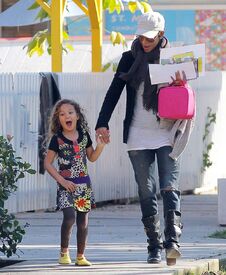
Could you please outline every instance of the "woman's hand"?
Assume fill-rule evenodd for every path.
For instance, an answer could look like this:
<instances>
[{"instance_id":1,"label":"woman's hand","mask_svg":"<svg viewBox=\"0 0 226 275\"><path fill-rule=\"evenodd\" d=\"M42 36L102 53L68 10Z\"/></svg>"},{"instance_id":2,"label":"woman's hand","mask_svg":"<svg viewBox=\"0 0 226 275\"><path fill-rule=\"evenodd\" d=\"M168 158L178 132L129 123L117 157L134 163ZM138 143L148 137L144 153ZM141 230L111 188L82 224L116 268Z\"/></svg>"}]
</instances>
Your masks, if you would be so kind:
<instances>
[{"instance_id":1,"label":"woman's hand","mask_svg":"<svg viewBox=\"0 0 226 275\"><path fill-rule=\"evenodd\" d=\"M96 132L96 137L101 141L99 142L104 143L106 144L110 142L110 133L108 129L104 127L101 127L97 129Z\"/></svg>"},{"instance_id":2,"label":"woman's hand","mask_svg":"<svg viewBox=\"0 0 226 275\"><path fill-rule=\"evenodd\" d=\"M59 184L62 186L69 192L74 192L76 188L76 185L72 182L68 180L65 180L65 179Z\"/></svg>"},{"instance_id":3,"label":"woman's hand","mask_svg":"<svg viewBox=\"0 0 226 275\"><path fill-rule=\"evenodd\" d=\"M176 86L182 86L185 82L186 84L187 80L186 75L184 71L182 71L182 78L180 73L178 70L175 74L175 79L171 76L172 81L171 85Z\"/></svg>"}]
</instances>

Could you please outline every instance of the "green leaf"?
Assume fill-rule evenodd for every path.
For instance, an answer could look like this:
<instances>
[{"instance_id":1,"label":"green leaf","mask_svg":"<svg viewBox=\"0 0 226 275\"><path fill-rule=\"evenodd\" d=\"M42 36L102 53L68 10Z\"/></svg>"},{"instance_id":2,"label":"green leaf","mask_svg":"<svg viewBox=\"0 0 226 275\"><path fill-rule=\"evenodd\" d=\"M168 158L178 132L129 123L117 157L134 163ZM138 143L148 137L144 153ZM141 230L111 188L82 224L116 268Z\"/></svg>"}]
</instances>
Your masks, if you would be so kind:
<instances>
[{"instance_id":1,"label":"green leaf","mask_svg":"<svg viewBox=\"0 0 226 275\"><path fill-rule=\"evenodd\" d=\"M36 170L32 169L28 169L27 172L30 174L36 174Z\"/></svg>"},{"instance_id":2,"label":"green leaf","mask_svg":"<svg viewBox=\"0 0 226 275\"><path fill-rule=\"evenodd\" d=\"M25 177L25 175L22 171L17 178L17 180Z\"/></svg>"},{"instance_id":3,"label":"green leaf","mask_svg":"<svg viewBox=\"0 0 226 275\"><path fill-rule=\"evenodd\" d=\"M0 202L0 208L3 208L4 206L4 201L6 201L1 199Z\"/></svg>"},{"instance_id":4,"label":"green leaf","mask_svg":"<svg viewBox=\"0 0 226 275\"><path fill-rule=\"evenodd\" d=\"M111 62L109 62L102 67L102 72L103 72L107 71L110 67L111 66Z\"/></svg>"},{"instance_id":5,"label":"green leaf","mask_svg":"<svg viewBox=\"0 0 226 275\"><path fill-rule=\"evenodd\" d=\"M47 33L47 37L46 35L48 45L51 45L51 34L49 33Z\"/></svg>"},{"instance_id":6,"label":"green leaf","mask_svg":"<svg viewBox=\"0 0 226 275\"><path fill-rule=\"evenodd\" d=\"M113 31L112 31L110 35L110 39L114 46L115 43L115 40L117 36L117 32Z\"/></svg>"},{"instance_id":7,"label":"green leaf","mask_svg":"<svg viewBox=\"0 0 226 275\"><path fill-rule=\"evenodd\" d=\"M38 38L36 37L34 38L29 42L27 46L28 46L27 53L29 56L30 58L36 51L36 50L38 42Z\"/></svg>"},{"instance_id":8,"label":"green leaf","mask_svg":"<svg viewBox=\"0 0 226 275\"><path fill-rule=\"evenodd\" d=\"M4 222L2 226L3 230L7 230L9 227L11 229L13 225L12 224L11 222L7 221L5 223Z\"/></svg>"},{"instance_id":9,"label":"green leaf","mask_svg":"<svg viewBox=\"0 0 226 275\"><path fill-rule=\"evenodd\" d=\"M64 40L68 40L69 38L69 36L67 32L65 31L63 31L63 38Z\"/></svg>"},{"instance_id":10,"label":"green leaf","mask_svg":"<svg viewBox=\"0 0 226 275\"><path fill-rule=\"evenodd\" d=\"M39 54L37 55L42 55L44 52L44 42L47 41L49 33L48 34L48 29L45 30L37 32L33 38L31 40L25 47L27 47L27 53L30 57L35 53Z\"/></svg>"},{"instance_id":11,"label":"green leaf","mask_svg":"<svg viewBox=\"0 0 226 275\"><path fill-rule=\"evenodd\" d=\"M20 243L22 241L22 237L24 237L19 233L15 233L13 234L13 238L16 242Z\"/></svg>"},{"instance_id":12,"label":"green leaf","mask_svg":"<svg viewBox=\"0 0 226 275\"><path fill-rule=\"evenodd\" d=\"M62 50L63 50L63 53L64 51L67 55L68 52L66 48L64 46Z\"/></svg>"},{"instance_id":13,"label":"green leaf","mask_svg":"<svg viewBox=\"0 0 226 275\"><path fill-rule=\"evenodd\" d=\"M135 13L137 9L137 3L135 2L129 2L128 4L128 8L131 13Z\"/></svg>"},{"instance_id":14,"label":"green leaf","mask_svg":"<svg viewBox=\"0 0 226 275\"><path fill-rule=\"evenodd\" d=\"M31 167L31 164L26 162L23 164L24 169L27 169Z\"/></svg>"},{"instance_id":15,"label":"green leaf","mask_svg":"<svg viewBox=\"0 0 226 275\"><path fill-rule=\"evenodd\" d=\"M140 3L143 7L143 11L144 13L149 12L152 10L151 6L146 2L142 2L144 1L140 2Z\"/></svg>"},{"instance_id":16,"label":"green leaf","mask_svg":"<svg viewBox=\"0 0 226 275\"><path fill-rule=\"evenodd\" d=\"M143 14L144 12L144 7L140 2L136 2L138 10L139 9Z\"/></svg>"},{"instance_id":17,"label":"green leaf","mask_svg":"<svg viewBox=\"0 0 226 275\"><path fill-rule=\"evenodd\" d=\"M124 10L124 7L121 1L122 0L116 0L115 5L115 9L118 14L122 13L121 12L121 10Z\"/></svg>"},{"instance_id":18,"label":"green leaf","mask_svg":"<svg viewBox=\"0 0 226 275\"><path fill-rule=\"evenodd\" d=\"M29 10L33 10L39 8L40 8L40 6L36 1L27 9Z\"/></svg>"},{"instance_id":19,"label":"green leaf","mask_svg":"<svg viewBox=\"0 0 226 275\"><path fill-rule=\"evenodd\" d=\"M12 256L12 250L7 250L6 255L9 259L10 256Z\"/></svg>"},{"instance_id":20,"label":"green leaf","mask_svg":"<svg viewBox=\"0 0 226 275\"><path fill-rule=\"evenodd\" d=\"M67 43L65 46L68 50L73 51L74 51L74 48L72 44Z\"/></svg>"},{"instance_id":21,"label":"green leaf","mask_svg":"<svg viewBox=\"0 0 226 275\"><path fill-rule=\"evenodd\" d=\"M49 15L45 10L41 9L38 13L35 19L39 19L41 23L42 20L43 22L43 19L48 18L49 18Z\"/></svg>"},{"instance_id":22,"label":"green leaf","mask_svg":"<svg viewBox=\"0 0 226 275\"><path fill-rule=\"evenodd\" d=\"M25 230L23 229L21 229L20 233L24 235L25 234Z\"/></svg>"},{"instance_id":23,"label":"green leaf","mask_svg":"<svg viewBox=\"0 0 226 275\"><path fill-rule=\"evenodd\" d=\"M48 54L51 55L51 47L48 47L47 50Z\"/></svg>"},{"instance_id":24,"label":"green leaf","mask_svg":"<svg viewBox=\"0 0 226 275\"><path fill-rule=\"evenodd\" d=\"M109 12L110 14L114 12L116 7L116 0L110 0L109 6L108 9L109 7Z\"/></svg>"},{"instance_id":25,"label":"green leaf","mask_svg":"<svg viewBox=\"0 0 226 275\"><path fill-rule=\"evenodd\" d=\"M15 228L16 227L19 225L19 222L16 220L15 219L13 224Z\"/></svg>"},{"instance_id":26,"label":"green leaf","mask_svg":"<svg viewBox=\"0 0 226 275\"><path fill-rule=\"evenodd\" d=\"M113 45L115 46L117 44L121 44L124 46L122 47L127 47L127 45L125 37L119 32L112 31L110 37L110 39Z\"/></svg>"},{"instance_id":27,"label":"green leaf","mask_svg":"<svg viewBox=\"0 0 226 275\"><path fill-rule=\"evenodd\" d=\"M113 63L113 72L116 72L118 65L117 63Z\"/></svg>"},{"instance_id":28,"label":"green leaf","mask_svg":"<svg viewBox=\"0 0 226 275\"><path fill-rule=\"evenodd\" d=\"M105 11L108 7L109 9L109 6L110 0L103 0L103 8Z\"/></svg>"}]
</instances>

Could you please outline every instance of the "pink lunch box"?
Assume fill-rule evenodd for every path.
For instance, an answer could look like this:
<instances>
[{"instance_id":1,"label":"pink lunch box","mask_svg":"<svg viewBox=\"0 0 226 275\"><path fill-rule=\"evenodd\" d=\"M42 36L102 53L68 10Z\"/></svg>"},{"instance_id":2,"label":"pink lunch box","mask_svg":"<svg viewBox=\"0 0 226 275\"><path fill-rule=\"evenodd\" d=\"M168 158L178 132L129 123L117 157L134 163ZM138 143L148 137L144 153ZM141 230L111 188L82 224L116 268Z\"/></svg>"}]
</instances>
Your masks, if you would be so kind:
<instances>
[{"instance_id":1,"label":"pink lunch box","mask_svg":"<svg viewBox=\"0 0 226 275\"><path fill-rule=\"evenodd\" d=\"M169 86L161 88L160 87L158 98L158 114L160 118L177 119L190 119L194 116L195 110L195 96L194 92L191 87L187 84L186 84L182 86Z\"/></svg>"}]
</instances>

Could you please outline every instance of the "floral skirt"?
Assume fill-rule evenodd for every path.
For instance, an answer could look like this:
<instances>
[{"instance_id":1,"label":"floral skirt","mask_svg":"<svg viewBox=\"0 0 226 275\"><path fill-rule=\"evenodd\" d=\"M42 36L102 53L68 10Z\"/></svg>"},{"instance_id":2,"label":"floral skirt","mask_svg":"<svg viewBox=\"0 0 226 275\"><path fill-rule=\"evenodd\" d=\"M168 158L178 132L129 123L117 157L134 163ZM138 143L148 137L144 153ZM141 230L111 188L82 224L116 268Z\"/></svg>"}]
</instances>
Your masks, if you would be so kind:
<instances>
[{"instance_id":1,"label":"floral skirt","mask_svg":"<svg viewBox=\"0 0 226 275\"><path fill-rule=\"evenodd\" d=\"M77 186L74 192L68 192L65 188L58 184L57 195L57 210L61 210L68 207L74 207L76 211L84 212L88 212L92 209L90 208L95 208L95 201L93 192L90 183L73 183Z\"/></svg>"}]
</instances>

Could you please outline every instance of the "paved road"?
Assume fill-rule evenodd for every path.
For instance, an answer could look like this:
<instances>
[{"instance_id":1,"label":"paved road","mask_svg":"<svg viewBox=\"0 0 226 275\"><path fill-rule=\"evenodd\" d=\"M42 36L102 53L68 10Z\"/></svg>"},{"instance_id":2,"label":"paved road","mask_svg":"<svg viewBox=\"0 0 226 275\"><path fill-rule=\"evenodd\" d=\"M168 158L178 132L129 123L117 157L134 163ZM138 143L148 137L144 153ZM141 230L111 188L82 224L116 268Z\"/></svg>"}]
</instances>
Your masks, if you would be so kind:
<instances>
[{"instance_id":1,"label":"paved road","mask_svg":"<svg viewBox=\"0 0 226 275\"><path fill-rule=\"evenodd\" d=\"M25 274L26 271L32 274L66 274L70 273L77 274L142 274L150 274L154 275L167 274L184 274L185 270L196 270L200 267L214 270L219 262L211 259L226 258L226 241L222 239L215 239L207 237L213 232L225 229L218 225L217 216L217 195L188 195L182 197L182 209L184 229L181 239L181 248L183 256L175 267L168 267L165 263L164 254L162 264L152 265L146 263L147 252L146 247L146 240L140 218L140 209L138 204L124 205L109 205L95 209L90 213L89 226L89 238L86 253L87 258L94 264L90 267L76 267L72 264L68 266L61 266L57 264L59 250L60 234L59 236L62 213L60 212L47 213L43 212L29 213L22 213L17 216L22 224L29 223L26 234L20 247L24 254L20 254L21 258L24 262L1 269L0 273L11 274ZM76 227L71 239L71 255L73 259L76 253L75 238ZM162 204L160 200L160 213L162 213Z\"/></svg>"}]
</instances>

